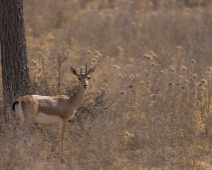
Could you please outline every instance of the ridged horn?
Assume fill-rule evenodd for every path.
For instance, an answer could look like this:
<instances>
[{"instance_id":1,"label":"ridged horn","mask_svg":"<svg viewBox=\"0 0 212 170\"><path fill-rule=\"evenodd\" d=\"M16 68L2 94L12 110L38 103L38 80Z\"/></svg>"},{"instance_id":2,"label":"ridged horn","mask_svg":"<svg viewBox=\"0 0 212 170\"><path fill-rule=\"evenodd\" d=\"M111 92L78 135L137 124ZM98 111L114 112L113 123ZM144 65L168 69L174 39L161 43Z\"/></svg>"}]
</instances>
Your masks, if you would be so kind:
<instances>
[{"instance_id":1,"label":"ridged horn","mask_svg":"<svg viewBox=\"0 0 212 170\"><path fill-rule=\"evenodd\" d=\"M85 72L87 75L88 70L88 66L86 61L85 68Z\"/></svg>"}]
</instances>

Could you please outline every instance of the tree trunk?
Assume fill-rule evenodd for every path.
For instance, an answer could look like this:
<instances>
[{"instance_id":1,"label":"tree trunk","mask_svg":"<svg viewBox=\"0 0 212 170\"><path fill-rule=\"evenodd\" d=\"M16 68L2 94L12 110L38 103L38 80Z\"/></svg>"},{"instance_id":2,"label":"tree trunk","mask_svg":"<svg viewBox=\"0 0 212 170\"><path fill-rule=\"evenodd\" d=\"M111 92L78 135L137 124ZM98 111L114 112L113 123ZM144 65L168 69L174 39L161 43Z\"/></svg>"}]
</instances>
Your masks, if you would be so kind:
<instances>
[{"instance_id":1,"label":"tree trunk","mask_svg":"<svg viewBox=\"0 0 212 170\"><path fill-rule=\"evenodd\" d=\"M26 94L28 92L30 80L29 77L29 73L27 65L27 58L26 45L25 32L23 14L23 0L1 0L0 5L0 32L1 54L2 78L3 88L3 92L4 100L7 104L11 104L16 98Z\"/></svg>"}]
</instances>

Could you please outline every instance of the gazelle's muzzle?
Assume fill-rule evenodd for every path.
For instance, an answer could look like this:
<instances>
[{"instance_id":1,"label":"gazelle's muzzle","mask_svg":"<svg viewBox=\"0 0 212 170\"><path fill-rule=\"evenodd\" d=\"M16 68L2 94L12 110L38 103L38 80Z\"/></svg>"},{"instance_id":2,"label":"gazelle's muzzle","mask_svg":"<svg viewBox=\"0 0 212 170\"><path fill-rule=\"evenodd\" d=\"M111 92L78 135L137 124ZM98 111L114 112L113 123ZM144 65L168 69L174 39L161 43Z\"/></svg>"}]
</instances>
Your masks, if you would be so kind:
<instances>
[{"instance_id":1,"label":"gazelle's muzzle","mask_svg":"<svg viewBox=\"0 0 212 170\"><path fill-rule=\"evenodd\" d=\"M89 85L85 84L83 86L84 89L88 89Z\"/></svg>"}]
</instances>

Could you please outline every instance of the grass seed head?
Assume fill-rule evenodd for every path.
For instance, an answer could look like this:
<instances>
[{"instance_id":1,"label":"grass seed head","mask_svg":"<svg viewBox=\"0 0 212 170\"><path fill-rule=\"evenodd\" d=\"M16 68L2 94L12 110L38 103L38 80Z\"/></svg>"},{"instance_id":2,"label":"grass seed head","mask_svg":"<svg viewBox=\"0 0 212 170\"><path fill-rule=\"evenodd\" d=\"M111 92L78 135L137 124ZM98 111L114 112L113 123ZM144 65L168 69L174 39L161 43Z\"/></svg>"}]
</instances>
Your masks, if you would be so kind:
<instances>
[{"instance_id":1,"label":"grass seed head","mask_svg":"<svg viewBox=\"0 0 212 170\"><path fill-rule=\"evenodd\" d=\"M193 78L195 79L199 77L195 74L193 74Z\"/></svg>"},{"instance_id":2,"label":"grass seed head","mask_svg":"<svg viewBox=\"0 0 212 170\"><path fill-rule=\"evenodd\" d=\"M114 68L116 69L120 69L122 68L116 65L114 65Z\"/></svg>"},{"instance_id":3,"label":"grass seed head","mask_svg":"<svg viewBox=\"0 0 212 170\"><path fill-rule=\"evenodd\" d=\"M170 66L170 70L173 72L175 72L175 68L172 66Z\"/></svg>"},{"instance_id":4,"label":"grass seed head","mask_svg":"<svg viewBox=\"0 0 212 170\"><path fill-rule=\"evenodd\" d=\"M100 53L97 51L95 51L94 54L97 55Z\"/></svg>"},{"instance_id":5,"label":"grass seed head","mask_svg":"<svg viewBox=\"0 0 212 170\"><path fill-rule=\"evenodd\" d=\"M147 59L150 60L152 59L151 56L147 56Z\"/></svg>"},{"instance_id":6,"label":"grass seed head","mask_svg":"<svg viewBox=\"0 0 212 170\"><path fill-rule=\"evenodd\" d=\"M100 58L102 57L102 54L100 54L96 55Z\"/></svg>"},{"instance_id":7,"label":"grass seed head","mask_svg":"<svg viewBox=\"0 0 212 170\"><path fill-rule=\"evenodd\" d=\"M183 71L186 71L186 67L184 65L182 68Z\"/></svg>"},{"instance_id":8,"label":"grass seed head","mask_svg":"<svg viewBox=\"0 0 212 170\"><path fill-rule=\"evenodd\" d=\"M204 79L202 79L201 82L203 84L207 84L207 81Z\"/></svg>"},{"instance_id":9,"label":"grass seed head","mask_svg":"<svg viewBox=\"0 0 212 170\"><path fill-rule=\"evenodd\" d=\"M120 91L119 93L120 95L124 95L125 93L125 91Z\"/></svg>"},{"instance_id":10,"label":"grass seed head","mask_svg":"<svg viewBox=\"0 0 212 170\"><path fill-rule=\"evenodd\" d=\"M193 58L191 61L192 65L193 64L196 62Z\"/></svg>"},{"instance_id":11,"label":"grass seed head","mask_svg":"<svg viewBox=\"0 0 212 170\"><path fill-rule=\"evenodd\" d=\"M179 44L176 48L179 50L182 50L184 48L180 45Z\"/></svg>"},{"instance_id":12,"label":"grass seed head","mask_svg":"<svg viewBox=\"0 0 212 170\"><path fill-rule=\"evenodd\" d=\"M129 77L131 80L135 78L135 76L134 75L130 75Z\"/></svg>"},{"instance_id":13,"label":"grass seed head","mask_svg":"<svg viewBox=\"0 0 212 170\"><path fill-rule=\"evenodd\" d=\"M120 79L123 78L123 75L118 75L118 76Z\"/></svg>"}]
</instances>

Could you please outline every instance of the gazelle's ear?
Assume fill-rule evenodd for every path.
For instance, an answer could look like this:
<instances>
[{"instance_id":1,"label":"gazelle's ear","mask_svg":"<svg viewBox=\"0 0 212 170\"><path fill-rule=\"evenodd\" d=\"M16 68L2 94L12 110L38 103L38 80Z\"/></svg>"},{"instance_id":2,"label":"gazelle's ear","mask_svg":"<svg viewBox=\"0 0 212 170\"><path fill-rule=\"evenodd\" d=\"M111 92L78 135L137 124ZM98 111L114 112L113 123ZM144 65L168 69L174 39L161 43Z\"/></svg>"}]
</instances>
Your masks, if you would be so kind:
<instances>
[{"instance_id":1,"label":"gazelle's ear","mask_svg":"<svg viewBox=\"0 0 212 170\"><path fill-rule=\"evenodd\" d=\"M75 75L77 75L77 73L76 69L74 69L71 65L70 68L71 72Z\"/></svg>"},{"instance_id":2,"label":"gazelle's ear","mask_svg":"<svg viewBox=\"0 0 212 170\"><path fill-rule=\"evenodd\" d=\"M98 64L95 65L90 69L89 70L87 73L87 75L90 75L90 77L95 70L97 65Z\"/></svg>"}]
</instances>

